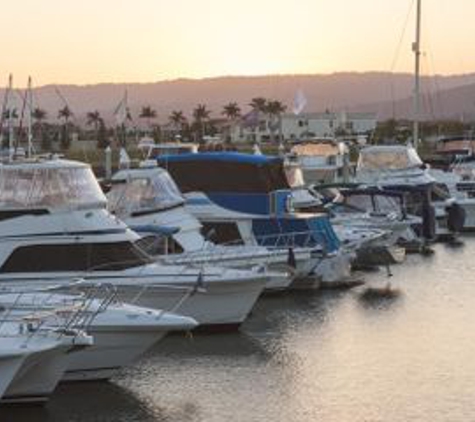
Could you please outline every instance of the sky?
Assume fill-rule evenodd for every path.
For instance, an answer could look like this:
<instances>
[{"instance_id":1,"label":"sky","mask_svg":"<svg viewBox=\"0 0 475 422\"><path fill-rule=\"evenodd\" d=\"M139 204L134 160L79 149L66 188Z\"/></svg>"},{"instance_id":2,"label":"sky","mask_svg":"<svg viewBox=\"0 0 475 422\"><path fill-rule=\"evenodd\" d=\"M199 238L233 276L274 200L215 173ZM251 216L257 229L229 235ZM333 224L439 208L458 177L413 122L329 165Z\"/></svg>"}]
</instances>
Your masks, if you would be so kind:
<instances>
[{"instance_id":1,"label":"sky","mask_svg":"<svg viewBox=\"0 0 475 422\"><path fill-rule=\"evenodd\" d=\"M411 43L414 37L415 0L128 0L0 0L2 20L0 27L0 85L13 72L16 86L24 86L28 75L32 76L36 86L53 83L64 84L91 84L105 82L150 82L180 78L199 78L228 75L305 74L357 71L412 71ZM475 32L472 21L475 14L475 0L422 0L423 14L423 46L422 68L424 74L451 74L475 72Z\"/></svg>"}]
</instances>

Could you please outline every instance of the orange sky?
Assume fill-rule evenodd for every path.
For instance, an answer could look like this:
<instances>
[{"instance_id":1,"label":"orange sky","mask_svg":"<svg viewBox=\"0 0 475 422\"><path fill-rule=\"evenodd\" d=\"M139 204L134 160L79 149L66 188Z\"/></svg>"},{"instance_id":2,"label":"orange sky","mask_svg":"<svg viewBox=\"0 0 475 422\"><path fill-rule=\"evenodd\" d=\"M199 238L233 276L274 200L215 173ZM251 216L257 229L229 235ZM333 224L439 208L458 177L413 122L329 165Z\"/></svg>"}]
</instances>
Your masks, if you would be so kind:
<instances>
[{"instance_id":1,"label":"orange sky","mask_svg":"<svg viewBox=\"0 0 475 422\"><path fill-rule=\"evenodd\" d=\"M28 74L33 76L35 85L53 83L146 82L183 77L197 78L221 75L248 75L278 73L328 73L342 71L390 70L408 13L414 0L124 0L16 0L2 2L0 81L6 81L9 71L14 74L17 86L24 85ZM475 14L475 0L423 0L423 70L425 74L475 72L475 33L471 22ZM412 71L411 41L414 35L414 9L412 11L394 71Z\"/></svg>"}]
</instances>

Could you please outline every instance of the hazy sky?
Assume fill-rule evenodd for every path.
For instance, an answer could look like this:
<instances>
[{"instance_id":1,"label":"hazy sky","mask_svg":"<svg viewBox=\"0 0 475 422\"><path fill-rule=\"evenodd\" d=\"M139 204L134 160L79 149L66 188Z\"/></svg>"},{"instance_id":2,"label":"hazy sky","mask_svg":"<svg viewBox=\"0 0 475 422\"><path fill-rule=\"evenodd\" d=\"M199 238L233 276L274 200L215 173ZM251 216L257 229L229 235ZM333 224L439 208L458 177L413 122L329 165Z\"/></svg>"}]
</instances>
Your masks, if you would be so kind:
<instances>
[{"instance_id":1,"label":"hazy sky","mask_svg":"<svg viewBox=\"0 0 475 422\"><path fill-rule=\"evenodd\" d=\"M10 71L15 75L16 86L23 85L28 74L32 75L36 85L51 83L144 82L183 77L203 77L221 75L247 75L277 73L328 73L341 71L390 70L413 0L93 0L0 0L2 20L0 26L0 85ZM423 69L425 74L475 72L475 31L472 26L475 15L475 0L423 0ZM394 71L412 71L411 42L414 36L414 5Z\"/></svg>"}]
</instances>

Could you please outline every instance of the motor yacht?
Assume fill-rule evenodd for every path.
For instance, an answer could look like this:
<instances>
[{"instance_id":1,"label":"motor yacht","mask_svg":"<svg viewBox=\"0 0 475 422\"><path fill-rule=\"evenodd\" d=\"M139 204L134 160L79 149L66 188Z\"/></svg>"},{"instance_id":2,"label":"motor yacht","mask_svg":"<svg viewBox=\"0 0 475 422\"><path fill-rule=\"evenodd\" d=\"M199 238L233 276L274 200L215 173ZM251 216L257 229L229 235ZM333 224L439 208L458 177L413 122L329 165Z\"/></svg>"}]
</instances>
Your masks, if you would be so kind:
<instances>
[{"instance_id":1,"label":"motor yacht","mask_svg":"<svg viewBox=\"0 0 475 422\"><path fill-rule=\"evenodd\" d=\"M283 290L289 286L295 273L293 267L289 266L289 251L284 249L271 250L258 245L217 245L211 240L205 238L201 232L203 226L185 207L185 199L166 170L156 166L156 162L146 162L139 168L121 170L113 176L110 190L107 194L109 210L142 236L141 246L154 255L160 254L163 262L174 264L207 265L217 265L234 268L251 268L257 266L265 267L269 272L270 279L266 285L266 290ZM296 263L310 260L311 250L301 249L294 252Z\"/></svg>"},{"instance_id":2,"label":"motor yacht","mask_svg":"<svg viewBox=\"0 0 475 422\"><path fill-rule=\"evenodd\" d=\"M91 284L110 283L117 287L119 300L141 306L176 311L193 318L201 325L215 325L221 328L236 327L242 323L252 308L268 280L268 275L261 271L240 270L203 265L194 267L187 265L163 265L152 259L135 245L139 236L106 210L107 201L88 165L78 162L54 158L38 158L0 164L0 285L13 282L19 285L31 282L38 284L82 278Z\"/></svg>"},{"instance_id":3,"label":"motor yacht","mask_svg":"<svg viewBox=\"0 0 475 422\"><path fill-rule=\"evenodd\" d=\"M2 316L2 323L0 329L0 337L5 359L2 363L5 369L5 377L1 381L3 393L1 397L1 403L36 403L46 401L53 392L63 376L71 356L79 350L89 347L93 344L93 338L81 331L62 327L50 327L43 325L43 321L37 318L11 319L11 315Z\"/></svg>"},{"instance_id":4,"label":"motor yacht","mask_svg":"<svg viewBox=\"0 0 475 422\"><path fill-rule=\"evenodd\" d=\"M360 152L356 173L356 182L370 186L375 186L385 189L400 191L406 193L406 202L409 213L422 217L422 226L418 235L428 240L439 238L453 237L457 233L450 228L464 225L464 217L460 215L456 201L433 201L432 198L435 179L430 175L428 167L421 160L415 149L409 145L379 145L363 148ZM453 219L458 221L447 222Z\"/></svg>"},{"instance_id":5,"label":"motor yacht","mask_svg":"<svg viewBox=\"0 0 475 422\"><path fill-rule=\"evenodd\" d=\"M50 327L67 326L85 331L94 338L94 345L71 355L62 380L71 381L105 380L113 376L119 369L136 361L151 347L163 338L168 332L190 330L199 325L191 318L167 312L120 303L115 300L115 290L110 286L106 286L112 293L102 294L102 299L95 298L104 287L100 285L95 293L68 295L50 292L8 293L0 294L0 305L4 311L17 316L40 314Z\"/></svg>"},{"instance_id":6,"label":"motor yacht","mask_svg":"<svg viewBox=\"0 0 475 422\"><path fill-rule=\"evenodd\" d=\"M303 248L312 250L311 259L296 268L303 278L313 274L316 280L326 275L319 273L319 268L323 261L331 260L339 263L333 267L342 270L348 267L347 258L339 248L339 242L325 213L315 214L298 213L293 209L292 198L292 190L286 176L281 158L230 152L209 152L207 153L171 155L159 157L158 162L161 167L167 169L185 196L187 209L199 219L207 236L220 244L232 244L258 245L274 250L278 249L291 250L293 254ZM298 287L298 279L292 285Z\"/></svg>"}]
</instances>

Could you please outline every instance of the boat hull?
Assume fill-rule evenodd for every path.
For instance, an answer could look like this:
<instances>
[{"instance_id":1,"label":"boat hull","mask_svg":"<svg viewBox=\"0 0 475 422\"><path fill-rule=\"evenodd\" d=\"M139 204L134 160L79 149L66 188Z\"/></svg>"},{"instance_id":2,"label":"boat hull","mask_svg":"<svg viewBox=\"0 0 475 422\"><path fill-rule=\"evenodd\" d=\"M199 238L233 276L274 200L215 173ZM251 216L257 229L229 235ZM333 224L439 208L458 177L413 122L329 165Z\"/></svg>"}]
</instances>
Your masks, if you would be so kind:
<instances>
[{"instance_id":1,"label":"boat hull","mask_svg":"<svg viewBox=\"0 0 475 422\"><path fill-rule=\"evenodd\" d=\"M88 330L88 333L94 337L94 345L71 355L68 363L67 368L61 381L66 382L107 380L113 376L119 369L132 363L140 357L149 349L166 335L166 331L147 330L133 327L117 327L114 329L109 328L107 329L93 328Z\"/></svg>"},{"instance_id":2,"label":"boat hull","mask_svg":"<svg viewBox=\"0 0 475 422\"><path fill-rule=\"evenodd\" d=\"M66 345L56 346L32 353L27 356L22 366L7 389L1 400L2 403L39 403L47 401L61 379L68 365L68 359L67 354L72 347Z\"/></svg>"}]
</instances>

